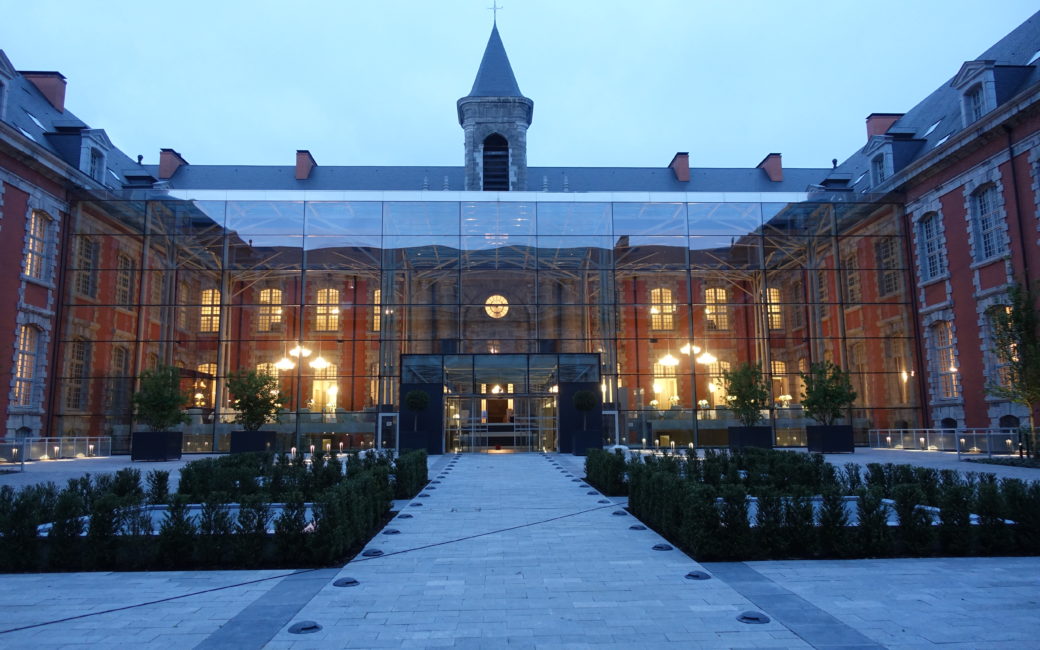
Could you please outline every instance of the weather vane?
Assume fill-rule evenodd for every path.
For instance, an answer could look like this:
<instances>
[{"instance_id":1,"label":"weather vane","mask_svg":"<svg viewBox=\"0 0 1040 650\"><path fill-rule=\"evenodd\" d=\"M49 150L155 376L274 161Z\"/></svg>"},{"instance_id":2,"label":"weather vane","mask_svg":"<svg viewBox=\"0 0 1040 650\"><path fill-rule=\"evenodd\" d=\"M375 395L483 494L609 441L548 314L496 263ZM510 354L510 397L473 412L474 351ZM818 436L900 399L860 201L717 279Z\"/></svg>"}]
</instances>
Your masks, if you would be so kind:
<instances>
[{"instance_id":1,"label":"weather vane","mask_svg":"<svg viewBox=\"0 0 1040 650\"><path fill-rule=\"evenodd\" d=\"M496 1L493 1L493 5L487 9L493 11L493 22L497 23L497 11L502 9L505 7L498 6Z\"/></svg>"}]
</instances>

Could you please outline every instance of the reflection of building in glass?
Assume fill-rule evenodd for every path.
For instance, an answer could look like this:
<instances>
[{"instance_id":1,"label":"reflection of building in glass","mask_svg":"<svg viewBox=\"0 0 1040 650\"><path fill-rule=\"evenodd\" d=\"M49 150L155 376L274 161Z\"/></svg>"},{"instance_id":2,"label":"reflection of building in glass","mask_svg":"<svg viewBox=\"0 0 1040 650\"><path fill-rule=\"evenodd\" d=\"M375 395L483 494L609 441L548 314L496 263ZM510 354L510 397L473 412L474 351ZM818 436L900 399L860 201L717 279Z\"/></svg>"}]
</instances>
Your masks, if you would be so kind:
<instances>
[{"instance_id":1,"label":"reflection of building in glass","mask_svg":"<svg viewBox=\"0 0 1040 650\"><path fill-rule=\"evenodd\" d=\"M460 167L325 167L298 151L295 167L194 166L168 148L155 166L136 164L64 109L64 79L55 73L17 73L0 55L0 82L26 91L0 94L4 229L25 234L2 241L8 327L0 327L7 435L112 436L117 450L128 443L132 389L141 370L164 363L177 367L191 402L185 433L202 448L224 448L233 417L224 381L232 370L257 369L277 377L286 407L271 427L296 444L356 448L382 443L442 449L504 448L577 450L607 440L676 446L725 444L731 417L723 375L744 362L761 364L773 400L768 417L786 444L804 441L800 372L825 359L850 370L859 397L850 415L861 441L869 428L997 425L1025 415L1019 408L984 395L984 384L1000 374L983 315L1001 307L1008 281L1030 279L1036 211L1030 188L1040 184L1040 120L1034 106L1040 74L1022 53L1040 48L1037 20L1033 18L906 115L876 114L868 118L868 145L834 169L784 169L777 153L751 169L695 169L681 152L663 169L527 167L526 138L534 103L521 94L495 29L472 89L458 104L467 157ZM412 413L403 399L411 390L428 393L429 407ZM963 90L993 83L999 92L973 103ZM585 390L602 397L592 413L576 407Z\"/></svg>"}]
</instances>

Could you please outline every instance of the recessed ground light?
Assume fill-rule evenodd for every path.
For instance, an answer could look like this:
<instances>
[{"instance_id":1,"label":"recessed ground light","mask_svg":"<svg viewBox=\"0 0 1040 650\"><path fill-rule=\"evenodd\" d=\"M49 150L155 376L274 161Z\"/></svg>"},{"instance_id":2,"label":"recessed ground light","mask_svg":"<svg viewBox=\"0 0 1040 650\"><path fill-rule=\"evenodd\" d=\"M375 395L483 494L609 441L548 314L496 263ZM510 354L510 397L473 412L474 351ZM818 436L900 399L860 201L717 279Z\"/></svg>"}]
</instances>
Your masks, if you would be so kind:
<instances>
[{"instance_id":1,"label":"recessed ground light","mask_svg":"<svg viewBox=\"0 0 1040 650\"><path fill-rule=\"evenodd\" d=\"M597 503L604 504L608 504L611 502L608 500L602 499L597 501L599 502Z\"/></svg>"},{"instance_id":2,"label":"recessed ground light","mask_svg":"<svg viewBox=\"0 0 1040 650\"><path fill-rule=\"evenodd\" d=\"M382 532L383 535L396 535L400 534L400 530L396 529L387 529Z\"/></svg>"},{"instance_id":3,"label":"recessed ground light","mask_svg":"<svg viewBox=\"0 0 1040 650\"><path fill-rule=\"evenodd\" d=\"M397 516L398 519L409 519L413 518L413 515L406 513L402 513Z\"/></svg>"},{"instance_id":4,"label":"recessed ground light","mask_svg":"<svg viewBox=\"0 0 1040 650\"><path fill-rule=\"evenodd\" d=\"M738 621L748 624L765 624L770 622L770 618L766 615L764 613L751 610L740 613L737 618Z\"/></svg>"},{"instance_id":5,"label":"recessed ground light","mask_svg":"<svg viewBox=\"0 0 1040 650\"><path fill-rule=\"evenodd\" d=\"M687 573L684 577L689 580L707 580L712 578L708 573L701 571L692 571Z\"/></svg>"},{"instance_id":6,"label":"recessed ground light","mask_svg":"<svg viewBox=\"0 0 1040 650\"><path fill-rule=\"evenodd\" d=\"M652 547L652 550L661 551L669 551L674 550L672 546L667 544L657 544Z\"/></svg>"},{"instance_id":7,"label":"recessed ground light","mask_svg":"<svg viewBox=\"0 0 1040 650\"><path fill-rule=\"evenodd\" d=\"M410 507L422 507L423 505L422 503L418 502L410 504Z\"/></svg>"},{"instance_id":8,"label":"recessed ground light","mask_svg":"<svg viewBox=\"0 0 1040 650\"><path fill-rule=\"evenodd\" d=\"M421 498L427 498L431 496L431 495L427 493L423 493L419 495L417 495Z\"/></svg>"},{"instance_id":9,"label":"recessed ground light","mask_svg":"<svg viewBox=\"0 0 1040 650\"><path fill-rule=\"evenodd\" d=\"M626 516L627 514L624 510L619 510L617 511L612 512L612 515L617 516Z\"/></svg>"},{"instance_id":10,"label":"recessed ground light","mask_svg":"<svg viewBox=\"0 0 1040 650\"><path fill-rule=\"evenodd\" d=\"M339 587L350 587L359 586L360 582L356 579L351 577L346 577L335 580L332 586Z\"/></svg>"},{"instance_id":11,"label":"recessed ground light","mask_svg":"<svg viewBox=\"0 0 1040 650\"><path fill-rule=\"evenodd\" d=\"M306 634L318 632L322 629L321 625L314 621L302 621L295 623L289 627L288 632L294 634Z\"/></svg>"},{"instance_id":12,"label":"recessed ground light","mask_svg":"<svg viewBox=\"0 0 1040 650\"><path fill-rule=\"evenodd\" d=\"M637 524L629 527L629 530L633 530L640 531L647 530L646 526Z\"/></svg>"},{"instance_id":13,"label":"recessed ground light","mask_svg":"<svg viewBox=\"0 0 1040 650\"><path fill-rule=\"evenodd\" d=\"M575 478L571 480L573 481L571 482L579 482L580 484L581 480L576 478Z\"/></svg>"},{"instance_id":14,"label":"recessed ground light","mask_svg":"<svg viewBox=\"0 0 1040 650\"><path fill-rule=\"evenodd\" d=\"M370 550L365 550L362 554L363 557L380 557L385 553L379 549L368 549Z\"/></svg>"},{"instance_id":15,"label":"recessed ground light","mask_svg":"<svg viewBox=\"0 0 1040 650\"><path fill-rule=\"evenodd\" d=\"M433 480L435 481L431 481L431 483L436 484L440 484L441 481L437 480Z\"/></svg>"},{"instance_id":16,"label":"recessed ground light","mask_svg":"<svg viewBox=\"0 0 1040 650\"><path fill-rule=\"evenodd\" d=\"M598 495L598 492L596 491L587 491L586 494L589 495L594 495L592 496Z\"/></svg>"}]
</instances>

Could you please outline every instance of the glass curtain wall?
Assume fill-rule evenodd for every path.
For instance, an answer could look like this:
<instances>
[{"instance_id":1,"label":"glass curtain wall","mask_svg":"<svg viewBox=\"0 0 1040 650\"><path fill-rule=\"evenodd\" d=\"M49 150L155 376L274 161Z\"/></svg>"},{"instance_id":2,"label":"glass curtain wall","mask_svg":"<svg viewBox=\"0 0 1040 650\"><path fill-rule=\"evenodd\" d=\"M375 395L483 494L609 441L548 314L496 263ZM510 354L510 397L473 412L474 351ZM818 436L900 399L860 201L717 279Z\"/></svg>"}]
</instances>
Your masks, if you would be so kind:
<instances>
[{"instance_id":1,"label":"glass curtain wall","mask_svg":"<svg viewBox=\"0 0 1040 650\"><path fill-rule=\"evenodd\" d=\"M232 370L257 369L277 376L287 403L272 429L317 444L357 448L374 445L378 411L397 411L401 354L599 354L605 410L617 410L619 436L626 445L667 446L724 444L731 423L723 375L743 363L759 363L768 381L773 404L765 415L776 425L779 445L804 443L800 374L816 361L830 360L852 372L858 394L853 423L860 433L871 427L915 426L919 417L906 251L896 205L834 203L712 203L551 201L534 201L85 201L78 204L68 236L69 261L62 284L60 351L55 357L51 428L62 435L112 435L116 449L125 448L131 428L131 395L141 371L162 364L176 367L189 397L188 451L222 449L234 425L224 380Z\"/></svg>"}]
</instances>

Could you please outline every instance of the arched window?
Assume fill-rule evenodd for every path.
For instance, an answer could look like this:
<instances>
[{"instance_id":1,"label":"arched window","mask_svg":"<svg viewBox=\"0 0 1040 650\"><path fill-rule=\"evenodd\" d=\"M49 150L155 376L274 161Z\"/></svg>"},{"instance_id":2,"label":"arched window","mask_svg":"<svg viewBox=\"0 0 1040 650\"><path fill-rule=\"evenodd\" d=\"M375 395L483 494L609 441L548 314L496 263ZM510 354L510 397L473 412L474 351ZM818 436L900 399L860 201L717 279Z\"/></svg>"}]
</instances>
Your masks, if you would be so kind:
<instances>
[{"instance_id":1,"label":"arched window","mask_svg":"<svg viewBox=\"0 0 1040 650\"><path fill-rule=\"evenodd\" d=\"M972 218L976 243L976 261L984 261L999 255L1004 249L1004 240L1001 220L999 198L996 187L988 184L971 195Z\"/></svg>"},{"instance_id":2,"label":"arched window","mask_svg":"<svg viewBox=\"0 0 1040 650\"><path fill-rule=\"evenodd\" d=\"M217 289L206 289L201 292L200 297L200 312L199 331L203 333L215 333L219 331L220 311L220 291Z\"/></svg>"},{"instance_id":3,"label":"arched window","mask_svg":"<svg viewBox=\"0 0 1040 650\"><path fill-rule=\"evenodd\" d=\"M24 275L36 279L44 279L46 260L48 232L50 228L51 220L46 213L34 210L31 214L27 230L27 243L25 251L24 268Z\"/></svg>"},{"instance_id":4,"label":"arched window","mask_svg":"<svg viewBox=\"0 0 1040 650\"><path fill-rule=\"evenodd\" d=\"M999 420L998 424L1000 428L1011 428L1016 429L1020 427L1020 420L1018 417L1011 415L1003 415Z\"/></svg>"},{"instance_id":5,"label":"arched window","mask_svg":"<svg viewBox=\"0 0 1040 650\"><path fill-rule=\"evenodd\" d=\"M316 299L317 304L316 309L314 327L314 331L336 331L339 327L339 290L335 288L325 288L317 290Z\"/></svg>"},{"instance_id":6,"label":"arched window","mask_svg":"<svg viewBox=\"0 0 1040 650\"><path fill-rule=\"evenodd\" d=\"M509 191L509 143L501 134L494 133L485 138L483 145L483 191Z\"/></svg>"},{"instance_id":7,"label":"arched window","mask_svg":"<svg viewBox=\"0 0 1040 650\"><path fill-rule=\"evenodd\" d=\"M35 326L22 324L18 329L17 346L15 362L15 383L14 406L31 406L33 402L33 383L36 376L36 369L38 357L39 331Z\"/></svg>"},{"instance_id":8,"label":"arched window","mask_svg":"<svg viewBox=\"0 0 1040 650\"><path fill-rule=\"evenodd\" d=\"M939 221L939 215L933 212L922 217L918 224L918 239L923 279L928 280L938 277L946 273L947 269L947 263L944 240Z\"/></svg>"},{"instance_id":9,"label":"arched window","mask_svg":"<svg viewBox=\"0 0 1040 650\"><path fill-rule=\"evenodd\" d=\"M257 331L262 332L268 332L276 329L281 324L282 310L282 290L275 288L266 288L260 290L258 298L260 303L257 324Z\"/></svg>"},{"instance_id":10,"label":"arched window","mask_svg":"<svg viewBox=\"0 0 1040 650\"><path fill-rule=\"evenodd\" d=\"M651 329L661 331L674 330L674 314L676 310L676 306L673 301L673 294L671 289L665 288L655 288L650 291L650 301Z\"/></svg>"}]
</instances>

